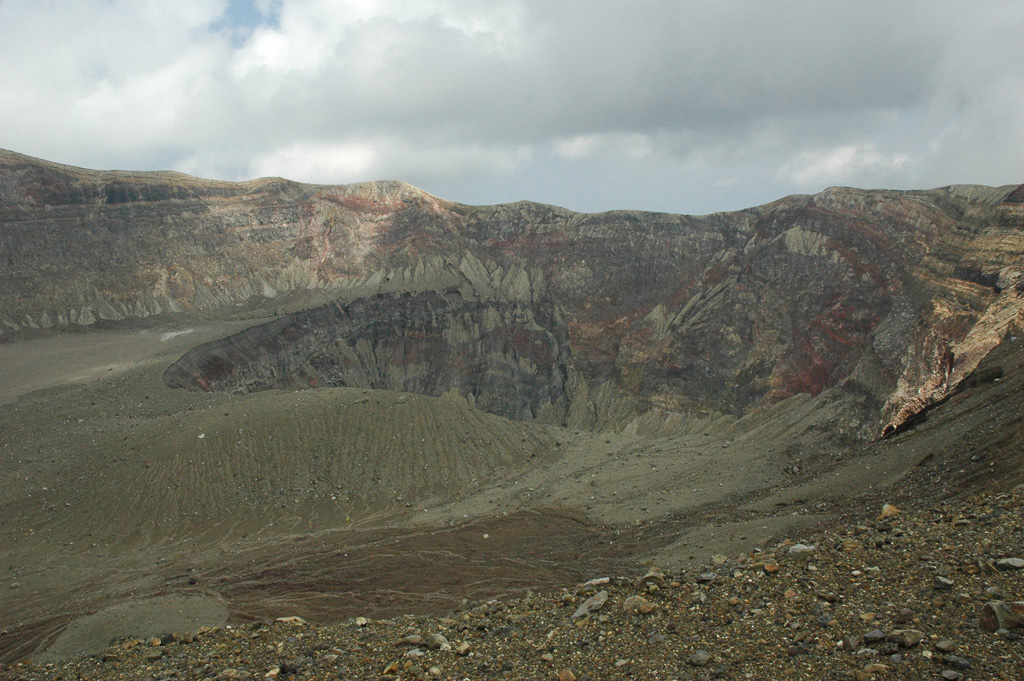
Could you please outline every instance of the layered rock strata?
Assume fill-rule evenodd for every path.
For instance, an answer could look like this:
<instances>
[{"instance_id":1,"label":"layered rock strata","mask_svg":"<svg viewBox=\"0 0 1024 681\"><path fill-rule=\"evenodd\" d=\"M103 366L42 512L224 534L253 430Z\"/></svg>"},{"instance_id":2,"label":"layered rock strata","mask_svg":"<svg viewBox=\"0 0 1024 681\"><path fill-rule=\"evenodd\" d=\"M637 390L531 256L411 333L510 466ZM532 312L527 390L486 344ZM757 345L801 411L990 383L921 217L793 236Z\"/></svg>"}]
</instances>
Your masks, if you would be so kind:
<instances>
[{"instance_id":1,"label":"layered rock strata","mask_svg":"<svg viewBox=\"0 0 1024 681\"><path fill-rule=\"evenodd\" d=\"M41 327L63 327L171 314L231 315L276 312L287 317L246 335L234 351L217 344L186 357L170 379L195 388L236 390L317 382L392 386L436 395L454 389L467 396L486 393L485 408L526 419L546 410L567 411L582 388L637 411L652 409L742 414L799 394L841 394L858 416L857 436L877 436L951 391L1021 316L1024 263L1024 188L961 186L912 192L830 189L813 196L795 196L749 210L695 217L626 211L587 215L529 202L477 208L444 201L403 183L381 182L335 187L266 179L242 183L212 182L173 173L87 172L2 151L0 158L0 325L9 339ZM319 341L280 342L283 329L304 328L321 320L342 326L301 337L323 339L337 333L349 350L329 350ZM230 354L231 380L197 370ZM368 346L392 359L402 352L420 353L417 362L371 361ZM472 371L501 375L486 388ZM362 320L337 314L347 306L371 317ZM533 346L558 349L549 363ZM263 348L249 369L251 347ZM271 347L295 359L271 358ZM520 409L510 406L538 390Z\"/></svg>"}]
</instances>

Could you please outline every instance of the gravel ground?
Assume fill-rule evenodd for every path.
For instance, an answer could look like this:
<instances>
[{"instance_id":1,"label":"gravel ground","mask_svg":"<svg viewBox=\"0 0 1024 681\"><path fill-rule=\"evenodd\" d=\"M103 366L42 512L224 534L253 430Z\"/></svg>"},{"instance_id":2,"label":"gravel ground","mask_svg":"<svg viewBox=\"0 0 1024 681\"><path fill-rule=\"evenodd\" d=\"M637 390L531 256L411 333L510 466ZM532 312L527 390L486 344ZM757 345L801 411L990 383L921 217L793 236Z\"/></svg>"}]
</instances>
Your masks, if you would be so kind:
<instances>
[{"instance_id":1,"label":"gravel ground","mask_svg":"<svg viewBox=\"0 0 1024 681\"><path fill-rule=\"evenodd\" d=\"M1023 485L1007 493L983 495L930 507L864 509L863 523L827 533L792 539L736 557L716 556L704 567L681 572L623 576L594 575L594 582L502 602L470 603L445 617L406 616L385 620L354 619L340 625L314 626L296 618L170 634L149 640L120 640L98 655L42 665L16 664L0 669L0 679L363 679L713 679L1024 679L1023 617L1009 617L1000 631L985 630L985 610L1024 598L1024 489Z\"/></svg>"}]
</instances>

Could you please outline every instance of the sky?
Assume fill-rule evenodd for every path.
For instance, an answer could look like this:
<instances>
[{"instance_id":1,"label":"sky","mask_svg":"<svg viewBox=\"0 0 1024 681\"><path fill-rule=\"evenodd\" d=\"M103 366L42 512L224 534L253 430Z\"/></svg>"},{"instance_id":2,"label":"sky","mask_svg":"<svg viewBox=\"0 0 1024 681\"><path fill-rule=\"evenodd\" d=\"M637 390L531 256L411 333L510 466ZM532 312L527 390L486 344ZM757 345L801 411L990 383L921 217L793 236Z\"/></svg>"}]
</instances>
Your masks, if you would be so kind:
<instances>
[{"instance_id":1,"label":"sky","mask_svg":"<svg viewBox=\"0 0 1024 681\"><path fill-rule=\"evenodd\" d=\"M792 193L813 193L834 185L912 190L961 183L1000 185L1024 183L1024 3L1019 0L868 0L829 2L818 0L216 0L0 0L0 148L91 169L172 170L229 181L269 176L332 184L381 179L404 180L445 199L479 205L528 199L584 211L635 209L701 214L758 205Z\"/></svg>"}]
</instances>

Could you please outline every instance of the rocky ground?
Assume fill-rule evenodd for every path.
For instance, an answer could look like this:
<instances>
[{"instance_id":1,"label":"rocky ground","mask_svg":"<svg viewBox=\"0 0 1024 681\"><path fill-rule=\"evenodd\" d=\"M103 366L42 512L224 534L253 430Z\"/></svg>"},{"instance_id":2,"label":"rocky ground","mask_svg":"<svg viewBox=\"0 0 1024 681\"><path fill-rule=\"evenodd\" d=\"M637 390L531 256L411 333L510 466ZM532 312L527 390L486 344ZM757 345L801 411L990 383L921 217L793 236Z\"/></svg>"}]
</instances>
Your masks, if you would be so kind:
<instances>
[{"instance_id":1,"label":"rocky ground","mask_svg":"<svg viewBox=\"0 0 1024 681\"><path fill-rule=\"evenodd\" d=\"M1024 604L1017 602L1024 597L1024 485L1011 490L926 506L863 508L861 519L839 529L790 539L736 556L714 555L702 567L673 573L652 568L646 575L594 575L592 580L511 600L470 603L444 617L408 616L377 620L358 617L338 625L316 626L294 617L113 642L103 653L57 663L16 663L0 668L0 679L352 679L713 679L1024 679Z\"/></svg>"}]
</instances>

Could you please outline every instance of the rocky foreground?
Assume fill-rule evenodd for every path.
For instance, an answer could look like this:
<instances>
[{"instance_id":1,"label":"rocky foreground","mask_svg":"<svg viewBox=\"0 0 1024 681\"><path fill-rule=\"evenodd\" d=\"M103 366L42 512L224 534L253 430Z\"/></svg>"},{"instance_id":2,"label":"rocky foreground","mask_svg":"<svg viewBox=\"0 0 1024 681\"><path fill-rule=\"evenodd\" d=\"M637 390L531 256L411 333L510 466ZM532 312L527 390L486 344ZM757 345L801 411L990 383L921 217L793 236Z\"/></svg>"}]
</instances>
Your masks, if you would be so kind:
<instances>
[{"instance_id":1,"label":"rocky foreground","mask_svg":"<svg viewBox=\"0 0 1024 681\"><path fill-rule=\"evenodd\" d=\"M655 569L630 577L597 575L591 581L549 593L527 593L521 599L470 604L444 617L407 616L382 621L359 617L342 624L319 626L296 617L117 642L100 655L42 665L25 662L0 668L0 679L417 679L793 679L1024 679L1024 488L923 508L885 506L861 522L815 536L797 537L738 557L710 556L705 568L671 575Z\"/></svg>"}]
</instances>

